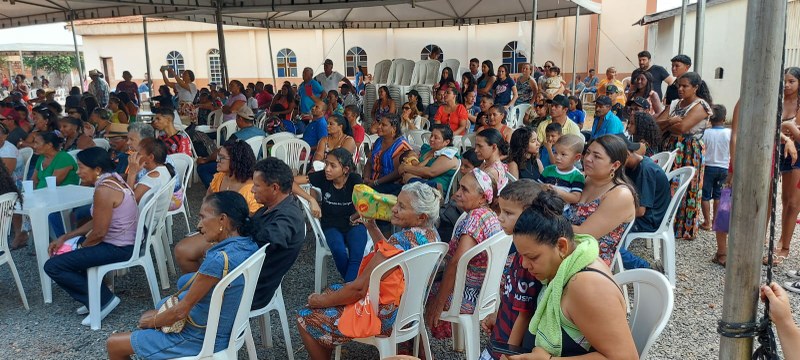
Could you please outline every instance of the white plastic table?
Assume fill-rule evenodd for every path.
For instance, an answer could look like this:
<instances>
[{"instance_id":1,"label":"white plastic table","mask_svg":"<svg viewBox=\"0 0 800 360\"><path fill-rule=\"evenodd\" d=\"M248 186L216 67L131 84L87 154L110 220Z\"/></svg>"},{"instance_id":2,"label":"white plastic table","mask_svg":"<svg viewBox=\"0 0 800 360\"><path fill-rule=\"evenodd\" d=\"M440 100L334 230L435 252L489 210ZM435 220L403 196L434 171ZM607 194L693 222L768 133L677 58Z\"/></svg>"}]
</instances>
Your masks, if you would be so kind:
<instances>
[{"instance_id":1,"label":"white plastic table","mask_svg":"<svg viewBox=\"0 0 800 360\"><path fill-rule=\"evenodd\" d=\"M52 303L52 281L44 271L44 265L50 256L48 252L49 242L49 228L48 217L50 213L59 212L90 204L93 200L94 188L75 185L60 186L53 190L44 188L36 190L31 194L27 193L23 194L23 205L21 209L16 209L15 213L26 215L30 218L33 238L42 288L44 303Z\"/></svg>"}]
</instances>

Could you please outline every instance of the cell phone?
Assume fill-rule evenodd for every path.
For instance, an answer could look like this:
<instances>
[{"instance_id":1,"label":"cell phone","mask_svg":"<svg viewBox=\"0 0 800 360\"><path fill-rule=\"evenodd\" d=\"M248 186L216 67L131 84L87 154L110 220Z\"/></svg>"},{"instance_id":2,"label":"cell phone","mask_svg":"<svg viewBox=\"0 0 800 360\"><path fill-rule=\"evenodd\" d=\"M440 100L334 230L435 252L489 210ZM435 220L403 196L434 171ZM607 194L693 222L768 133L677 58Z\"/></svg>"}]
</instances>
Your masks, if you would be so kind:
<instances>
[{"instance_id":1,"label":"cell phone","mask_svg":"<svg viewBox=\"0 0 800 360\"><path fill-rule=\"evenodd\" d=\"M531 353L533 349L528 349L518 346L505 343L499 342L495 340L491 340L490 343L491 350L494 352L506 355L517 355Z\"/></svg>"}]
</instances>

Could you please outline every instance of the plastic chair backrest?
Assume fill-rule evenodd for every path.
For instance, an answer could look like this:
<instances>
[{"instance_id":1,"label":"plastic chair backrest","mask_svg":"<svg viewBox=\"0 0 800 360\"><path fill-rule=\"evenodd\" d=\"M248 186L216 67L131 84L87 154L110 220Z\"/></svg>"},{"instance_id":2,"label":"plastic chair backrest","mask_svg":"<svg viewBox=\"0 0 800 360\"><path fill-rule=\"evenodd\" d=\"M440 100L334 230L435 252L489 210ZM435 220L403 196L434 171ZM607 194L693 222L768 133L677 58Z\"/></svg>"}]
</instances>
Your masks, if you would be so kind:
<instances>
[{"instance_id":1,"label":"plastic chair backrest","mask_svg":"<svg viewBox=\"0 0 800 360\"><path fill-rule=\"evenodd\" d=\"M286 139L275 143L270 150L270 155L283 161L299 174L306 173L308 162L313 155L310 150L310 146L304 141L300 139Z\"/></svg>"},{"instance_id":2,"label":"plastic chair backrest","mask_svg":"<svg viewBox=\"0 0 800 360\"><path fill-rule=\"evenodd\" d=\"M224 114L223 114L221 109L212 112L208 115L207 124L212 127L218 127L223 122L223 118Z\"/></svg>"},{"instance_id":3,"label":"plastic chair backrest","mask_svg":"<svg viewBox=\"0 0 800 360\"><path fill-rule=\"evenodd\" d=\"M389 72L392 64L392 60L385 59L385 60L380 61L375 65L375 69L373 75L373 83L378 84L386 84L388 81Z\"/></svg>"},{"instance_id":4,"label":"plastic chair backrest","mask_svg":"<svg viewBox=\"0 0 800 360\"><path fill-rule=\"evenodd\" d=\"M453 73L452 75L455 80L460 83L461 79L462 72L460 72L461 68L460 67L460 61L456 59L447 59L440 63L439 74L441 74L445 67L449 67Z\"/></svg>"},{"instance_id":5,"label":"plastic chair backrest","mask_svg":"<svg viewBox=\"0 0 800 360\"><path fill-rule=\"evenodd\" d=\"M368 292L374 311L378 311L380 291L380 280L387 273L398 266L403 272L406 286L400 302L391 336L392 339L410 333L427 330L419 325L424 324L424 305L434 272L449 247L447 243L435 242L409 249L384 261L375 267L371 274Z\"/></svg>"},{"instance_id":6,"label":"plastic chair backrest","mask_svg":"<svg viewBox=\"0 0 800 360\"><path fill-rule=\"evenodd\" d=\"M521 104L515 106L510 110L509 115L510 117L512 113L515 118L515 124L514 128L518 128L521 127L525 114L530 108L532 106L529 104Z\"/></svg>"},{"instance_id":7,"label":"plastic chair backrest","mask_svg":"<svg viewBox=\"0 0 800 360\"><path fill-rule=\"evenodd\" d=\"M235 131L236 133L237 126L235 120L228 120L218 127L216 134L217 138L216 139L217 147L220 147L226 140L232 136ZM225 133L224 135L222 134L223 130Z\"/></svg>"},{"instance_id":8,"label":"plastic chair backrest","mask_svg":"<svg viewBox=\"0 0 800 360\"><path fill-rule=\"evenodd\" d=\"M270 153L268 149L277 142L289 139L296 139L295 135L289 132L280 132L273 134L267 135L262 141L262 154L265 156Z\"/></svg>"},{"instance_id":9,"label":"plastic chair backrest","mask_svg":"<svg viewBox=\"0 0 800 360\"><path fill-rule=\"evenodd\" d=\"M262 149L263 141L265 138L265 136L254 136L244 141L251 147L251 148L253 152L256 159L259 159L259 155L262 154Z\"/></svg>"},{"instance_id":10,"label":"plastic chair backrest","mask_svg":"<svg viewBox=\"0 0 800 360\"><path fill-rule=\"evenodd\" d=\"M176 176L181 184L181 189L184 189L184 195L185 193L190 179L194 169L194 160L189 156L183 153L175 153L167 156L167 158L171 160L174 165L176 173Z\"/></svg>"},{"instance_id":11,"label":"plastic chair backrest","mask_svg":"<svg viewBox=\"0 0 800 360\"><path fill-rule=\"evenodd\" d=\"M301 197L297 196L301 203L302 203L307 222L311 225L317 244L329 252L331 251L328 247L324 233L321 226L320 220L312 215L310 208L310 205L307 200Z\"/></svg>"},{"instance_id":12,"label":"plastic chair backrest","mask_svg":"<svg viewBox=\"0 0 800 360\"><path fill-rule=\"evenodd\" d=\"M0 242L0 258L2 258L4 254L10 254L9 249L9 242L6 240L10 233L14 208L18 199L18 195L15 191L0 195L0 237L4 240Z\"/></svg>"},{"instance_id":13,"label":"plastic chair backrest","mask_svg":"<svg viewBox=\"0 0 800 360\"><path fill-rule=\"evenodd\" d=\"M695 168L691 167L683 167L667 173L667 177L670 182L676 181L680 182L673 195L658 231L659 232L665 231L673 228L676 213L692 179L695 175Z\"/></svg>"},{"instance_id":14,"label":"plastic chair backrest","mask_svg":"<svg viewBox=\"0 0 800 360\"><path fill-rule=\"evenodd\" d=\"M512 236L501 231L468 250L460 257L457 265L455 285L452 296L451 304L459 304L451 306L449 310L445 312L448 316L458 317L463 298L468 264L474 258L485 251L487 255L487 265L480 291L477 298L474 315L482 317L494 311L499 303L499 286L508 255L512 242Z\"/></svg>"},{"instance_id":15,"label":"plastic chair backrest","mask_svg":"<svg viewBox=\"0 0 800 360\"><path fill-rule=\"evenodd\" d=\"M431 132L424 130L409 130L406 134L406 138L410 141L412 145L416 145L421 147L424 142L423 139L423 135L427 133L429 136Z\"/></svg>"},{"instance_id":16,"label":"plastic chair backrest","mask_svg":"<svg viewBox=\"0 0 800 360\"><path fill-rule=\"evenodd\" d=\"M109 144L108 140L100 138L94 138L93 141L96 147L99 147L104 149L107 150L110 148L110 144Z\"/></svg>"},{"instance_id":17,"label":"plastic chair backrest","mask_svg":"<svg viewBox=\"0 0 800 360\"><path fill-rule=\"evenodd\" d=\"M224 299L225 292L230 284L241 276L244 276L244 285L234 321L228 345L224 351L227 354L236 357L237 350L244 344L244 335L249 327L249 315L257 282L265 259L265 252L267 245L265 245L237 267L233 269L216 284L212 293L209 308L208 316L202 348L196 358L209 359L213 358L222 304Z\"/></svg>"},{"instance_id":18,"label":"plastic chair backrest","mask_svg":"<svg viewBox=\"0 0 800 360\"><path fill-rule=\"evenodd\" d=\"M653 155L652 157L651 155L651 160L662 168L665 172L670 170L667 166L668 166L669 160L671 156L671 152L665 151Z\"/></svg>"},{"instance_id":19,"label":"plastic chair backrest","mask_svg":"<svg viewBox=\"0 0 800 360\"><path fill-rule=\"evenodd\" d=\"M395 80L397 85L406 86L410 86L412 83L412 81L415 65L414 61L412 60L403 59L402 63L402 68L401 77Z\"/></svg>"},{"instance_id":20,"label":"plastic chair backrest","mask_svg":"<svg viewBox=\"0 0 800 360\"><path fill-rule=\"evenodd\" d=\"M387 79L385 83L378 83L381 85L387 85L398 84L402 79L402 75L404 64L405 59L398 58L391 61L391 65L388 71Z\"/></svg>"},{"instance_id":21,"label":"plastic chair backrest","mask_svg":"<svg viewBox=\"0 0 800 360\"><path fill-rule=\"evenodd\" d=\"M33 153L33 149L29 147L26 147L19 150L19 155L24 165L22 177L23 180L27 180L27 177Z\"/></svg>"},{"instance_id":22,"label":"plastic chair backrest","mask_svg":"<svg viewBox=\"0 0 800 360\"><path fill-rule=\"evenodd\" d=\"M633 269L614 275L615 281L621 286L631 287L633 291L632 302L628 321L639 356L644 359L653 343L655 342L666 326L671 316L674 305L674 295L668 279L661 273L648 269Z\"/></svg>"},{"instance_id":23,"label":"plastic chair backrest","mask_svg":"<svg viewBox=\"0 0 800 360\"><path fill-rule=\"evenodd\" d=\"M75 149L77 150L72 150L68 151L68 154L72 156L75 160L77 163L77 153L78 153L82 150L78 149Z\"/></svg>"},{"instance_id":24,"label":"plastic chair backrest","mask_svg":"<svg viewBox=\"0 0 800 360\"><path fill-rule=\"evenodd\" d=\"M427 144L430 145L430 140L431 134L430 132L426 132L421 135L421 139L423 144Z\"/></svg>"},{"instance_id":25,"label":"plastic chair backrest","mask_svg":"<svg viewBox=\"0 0 800 360\"><path fill-rule=\"evenodd\" d=\"M450 202L449 201L450 197L453 192L454 185L457 181L457 177L458 177L462 159L458 159L458 165L456 168L456 170L450 180L447 191L444 195L444 203Z\"/></svg>"},{"instance_id":26,"label":"plastic chair backrest","mask_svg":"<svg viewBox=\"0 0 800 360\"><path fill-rule=\"evenodd\" d=\"M462 153L467 150L466 149L470 147L474 147L477 134L477 133L474 132L469 134L461 137L461 151Z\"/></svg>"},{"instance_id":27,"label":"plastic chair backrest","mask_svg":"<svg viewBox=\"0 0 800 360\"><path fill-rule=\"evenodd\" d=\"M437 60L421 60L416 62L411 80L411 84L416 85L427 85L431 86L435 84L440 80L441 76L440 66L443 64Z\"/></svg>"}]
</instances>

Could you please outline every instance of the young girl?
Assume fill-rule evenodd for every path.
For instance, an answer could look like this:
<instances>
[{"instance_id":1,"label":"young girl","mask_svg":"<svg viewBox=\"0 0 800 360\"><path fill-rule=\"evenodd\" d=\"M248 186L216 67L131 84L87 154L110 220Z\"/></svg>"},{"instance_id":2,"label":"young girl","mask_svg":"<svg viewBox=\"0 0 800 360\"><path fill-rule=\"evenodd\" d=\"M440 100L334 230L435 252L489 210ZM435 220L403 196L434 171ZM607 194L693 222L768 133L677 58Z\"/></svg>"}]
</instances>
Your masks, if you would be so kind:
<instances>
[{"instance_id":1,"label":"young girl","mask_svg":"<svg viewBox=\"0 0 800 360\"><path fill-rule=\"evenodd\" d=\"M578 97L574 96L569 96L569 110L567 114L567 117L578 125L582 130L585 119L586 114L582 107L582 101Z\"/></svg>"},{"instance_id":2,"label":"young girl","mask_svg":"<svg viewBox=\"0 0 800 360\"><path fill-rule=\"evenodd\" d=\"M511 138L510 145L510 151L507 164L509 173L518 179L526 179L539 180L543 169L543 165L538 156L541 144L536 133L529 128L524 127L514 131Z\"/></svg>"}]
</instances>

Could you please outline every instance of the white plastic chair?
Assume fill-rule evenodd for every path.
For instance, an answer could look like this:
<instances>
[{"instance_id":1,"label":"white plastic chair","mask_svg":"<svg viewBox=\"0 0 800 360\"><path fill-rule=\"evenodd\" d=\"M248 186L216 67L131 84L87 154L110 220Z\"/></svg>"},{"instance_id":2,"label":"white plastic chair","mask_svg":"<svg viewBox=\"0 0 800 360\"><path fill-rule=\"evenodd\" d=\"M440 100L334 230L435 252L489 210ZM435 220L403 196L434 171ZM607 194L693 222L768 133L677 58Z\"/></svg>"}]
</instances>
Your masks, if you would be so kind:
<instances>
[{"instance_id":1,"label":"white plastic chair","mask_svg":"<svg viewBox=\"0 0 800 360\"><path fill-rule=\"evenodd\" d=\"M191 227L189 223L189 207L187 204L188 199L187 194L189 181L194 171L194 160L186 154L180 153L176 153L167 156L175 166L177 176L180 176L182 192L181 206L177 209L167 212L166 233L170 244L173 242L172 233L173 216L179 214L183 214L186 222L187 231L191 232Z\"/></svg>"},{"instance_id":2,"label":"white plastic chair","mask_svg":"<svg viewBox=\"0 0 800 360\"><path fill-rule=\"evenodd\" d=\"M651 160L661 167L665 172L669 172L672 166L677 155L677 149L671 152L665 151L655 154L651 156Z\"/></svg>"},{"instance_id":3,"label":"white plastic chair","mask_svg":"<svg viewBox=\"0 0 800 360\"><path fill-rule=\"evenodd\" d=\"M78 149L74 149L76 150L72 150L68 151L68 154L72 156L75 161L77 162L77 153L78 153L82 150Z\"/></svg>"},{"instance_id":4,"label":"white plastic chair","mask_svg":"<svg viewBox=\"0 0 800 360\"><path fill-rule=\"evenodd\" d=\"M216 144L219 148L223 142L224 143L227 139L231 137L233 133L237 131L237 126L235 120L228 120L218 127L216 131ZM225 131L224 138L222 132Z\"/></svg>"},{"instance_id":5,"label":"white plastic chair","mask_svg":"<svg viewBox=\"0 0 800 360\"><path fill-rule=\"evenodd\" d=\"M510 109L508 117L510 118L513 116L515 120L513 128L515 129L521 127L522 125L525 113L530 109L531 105L529 104L522 104L514 106ZM511 127L511 124L507 125Z\"/></svg>"},{"instance_id":6,"label":"white plastic chair","mask_svg":"<svg viewBox=\"0 0 800 360\"><path fill-rule=\"evenodd\" d=\"M310 223L315 239L315 266L314 285L315 293L321 293L323 287L327 281L328 277L328 268L326 265L325 261L327 257L332 257L332 253L328 247L326 239L319 220L312 215L309 203L304 199L300 197L297 197L302 203L304 211L306 217L306 221Z\"/></svg>"},{"instance_id":7,"label":"white plastic chair","mask_svg":"<svg viewBox=\"0 0 800 360\"><path fill-rule=\"evenodd\" d=\"M461 146L460 144L461 150L460 148L462 154L466 149L470 147L474 147L477 134L477 133L474 132L467 135L461 137Z\"/></svg>"},{"instance_id":8,"label":"white plastic chair","mask_svg":"<svg viewBox=\"0 0 800 360\"><path fill-rule=\"evenodd\" d=\"M183 357L174 360L215 359L238 359L238 351L245 343L245 339L251 335L249 319L249 314L257 282L265 257L265 246L257 251L241 264L231 271L216 284L212 292L202 349L196 356ZM241 297L227 347L219 352L214 352L217 335L222 304L224 299L225 292L230 284L241 276L245 279Z\"/></svg>"},{"instance_id":9,"label":"white plastic chair","mask_svg":"<svg viewBox=\"0 0 800 360\"><path fill-rule=\"evenodd\" d=\"M251 310L249 314L250 318L258 318L260 329L261 327L261 337L268 348L273 347L273 343L271 331L270 312L277 310L281 324L287 351L287 359L294 360L294 353L289 330L287 313L281 285L278 286L269 304L261 309ZM252 360L257 360L257 355L254 340L252 336L252 332L248 332L245 336L245 340L249 357Z\"/></svg>"},{"instance_id":10,"label":"white plastic chair","mask_svg":"<svg viewBox=\"0 0 800 360\"><path fill-rule=\"evenodd\" d=\"M259 159L259 154L260 156L263 152L262 151L262 147L265 136L254 136L244 141L251 147L251 148L253 152L256 159Z\"/></svg>"},{"instance_id":11,"label":"white plastic chair","mask_svg":"<svg viewBox=\"0 0 800 360\"><path fill-rule=\"evenodd\" d=\"M444 195L444 202L445 204L449 202L450 197L452 193L454 193L453 189L457 180L458 177L462 159L458 159L458 165L451 179L445 194Z\"/></svg>"},{"instance_id":12,"label":"white plastic chair","mask_svg":"<svg viewBox=\"0 0 800 360\"><path fill-rule=\"evenodd\" d=\"M219 109L210 113L207 120L207 124L213 128L215 128L219 126L223 123L223 119L224 115L221 109Z\"/></svg>"},{"instance_id":13,"label":"white plastic chair","mask_svg":"<svg viewBox=\"0 0 800 360\"><path fill-rule=\"evenodd\" d=\"M28 173L30 167L30 163L32 158L33 153L33 149L29 147L24 147L26 148L19 149L19 154L20 158L24 164L22 179L26 181Z\"/></svg>"},{"instance_id":14,"label":"white plastic chair","mask_svg":"<svg viewBox=\"0 0 800 360\"><path fill-rule=\"evenodd\" d=\"M478 360L480 352L480 321L487 316L495 312L500 300L499 294L501 278L512 242L512 236L500 232L468 250L462 255L457 264L455 286L453 292L450 309L441 314L440 319L452 323L453 345L457 351L461 351L466 343L466 358L470 360ZM471 314L459 314L463 298L468 264L475 257L484 252L487 254L487 266L480 292L477 296L475 311Z\"/></svg>"},{"instance_id":15,"label":"white plastic chair","mask_svg":"<svg viewBox=\"0 0 800 360\"><path fill-rule=\"evenodd\" d=\"M430 145L430 141L431 133L429 132L425 133L424 132L421 136L422 144L426 144Z\"/></svg>"},{"instance_id":16,"label":"white plastic chair","mask_svg":"<svg viewBox=\"0 0 800 360\"><path fill-rule=\"evenodd\" d=\"M90 325L92 330L99 330L101 326L101 317L100 288L105 274L111 271L129 268L135 266L143 266L153 300L154 308L161 299L154 267L154 261L150 254L151 246L157 255L164 252L160 242L154 246L154 241L160 241L160 232L163 228L159 225L163 220L163 216L159 218L160 209L167 210L175 181L174 177L159 191L146 199L146 202L139 212L139 217L137 221L136 235L131 258L125 261L98 266L87 269ZM164 196L166 192L169 196ZM163 210L162 214L167 213Z\"/></svg>"},{"instance_id":17,"label":"white plastic chair","mask_svg":"<svg viewBox=\"0 0 800 360\"><path fill-rule=\"evenodd\" d=\"M427 134L426 133L430 134L430 132L426 130L410 130L405 134L407 139L411 142L411 145L413 145L421 147L424 143L423 138L423 134Z\"/></svg>"},{"instance_id":18,"label":"white plastic chair","mask_svg":"<svg viewBox=\"0 0 800 360\"><path fill-rule=\"evenodd\" d=\"M270 149L275 143L283 140L296 139L295 134L288 132L278 132L280 133L271 134L262 139L262 143L261 145L263 157L268 155L266 154L270 154Z\"/></svg>"},{"instance_id":19,"label":"white plastic chair","mask_svg":"<svg viewBox=\"0 0 800 360\"><path fill-rule=\"evenodd\" d=\"M14 209L18 196L16 192L10 192L0 196L0 240L0 265L7 263L10 268L24 306L26 310L30 310L25 292L20 278L9 248L7 239L11 230L12 217Z\"/></svg>"},{"instance_id":20,"label":"white plastic chair","mask_svg":"<svg viewBox=\"0 0 800 360\"><path fill-rule=\"evenodd\" d=\"M615 281L621 286L626 287L630 286L633 290L632 302L628 321L640 359L646 359L650 348L658 338L666 326L671 316L674 305L674 295L670 284L664 275L649 269L634 269L614 275Z\"/></svg>"},{"instance_id":21,"label":"white plastic chair","mask_svg":"<svg viewBox=\"0 0 800 360\"><path fill-rule=\"evenodd\" d=\"M109 150L110 146L108 140L100 138L94 138L93 141L96 147L99 147L104 149L105 150Z\"/></svg>"},{"instance_id":22,"label":"white plastic chair","mask_svg":"<svg viewBox=\"0 0 800 360\"><path fill-rule=\"evenodd\" d=\"M633 232L629 233L624 239L622 247L627 249L631 242L636 239L657 239L660 241L654 243L654 252L658 255L662 255L665 274L669 280L672 287L675 287L676 281L674 222L677 211L691 181L695 175L695 168L691 167L683 167L667 173L667 176L670 182L678 181L679 184L671 199L663 219L658 229L653 233ZM660 248L663 243L663 252Z\"/></svg>"},{"instance_id":23,"label":"white plastic chair","mask_svg":"<svg viewBox=\"0 0 800 360\"><path fill-rule=\"evenodd\" d=\"M429 119L427 119L423 117L421 117L421 129L426 131L430 131L431 124Z\"/></svg>"},{"instance_id":24,"label":"white plastic chair","mask_svg":"<svg viewBox=\"0 0 800 360\"><path fill-rule=\"evenodd\" d=\"M298 174L302 174L307 172L308 162L314 156L311 152L309 144L300 139L287 139L276 142L270 149L270 155L283 161Z\"/></svg>"},{"instance_id":25,"label":"white plastic chair","mask_svg":"<svg viewBox=\"0 0 800 360\"><path fill-rule=\"evenodd\" d=\"M355 341L376 346L382 359L397 354L397 344L403 342L414 339L414 352L417 356L420 336L427 360L433 358L430 347L430 343L424 322L424 305L434 272L446 252L448 247L446 243L437 242L416 247L393 257L376 266L371 274L368 292L373 309L377 313L379 304L380 288L380 280L387 273L398 267L403 271L406 287L397 310L396 319L390 336L386 337L380 336L354 339ZM341 347L336 347L335 359L339 360L341 356Z\"/></svg>"}]
</instances>

